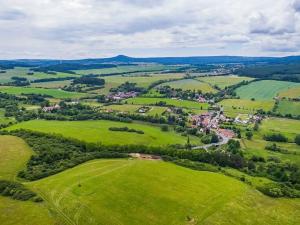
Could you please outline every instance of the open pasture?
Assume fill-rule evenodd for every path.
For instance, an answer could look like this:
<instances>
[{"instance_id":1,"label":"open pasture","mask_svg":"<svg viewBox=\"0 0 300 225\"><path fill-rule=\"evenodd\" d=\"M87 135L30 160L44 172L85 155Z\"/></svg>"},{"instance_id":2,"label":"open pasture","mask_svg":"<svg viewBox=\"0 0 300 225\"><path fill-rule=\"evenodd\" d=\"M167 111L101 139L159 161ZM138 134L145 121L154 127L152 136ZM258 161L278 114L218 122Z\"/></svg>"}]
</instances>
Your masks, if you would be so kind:
<instances>
[{"instance_id":1,"label":"open pasture","mask_svg":"<svg viewBox=\"0 0 300 225\"><path fill-rule=\"evenodd\" d=\"M263 80L259 81L253 82L247 85L242 86L236 89L236 92L238 96L242 99L251 99L253 98L257 100L271 100L275 97L281 92L287 90L292 87L300 87L300 84L298 83L284 81L268 80Z\"/></svg>"},{"instance_id":2,"label":"open pasture","mask_svg":"<svg viewBox=\"0 0 300 225\"><path fill-rule=\"evenodd\" d=\"M133 144L156 145L181 144L186 144L187 138L180 135L171 130L167 132L162 132L160 128L161 127L144 123L127 123L102 120L94 121L55 121L35 120L20 123L7 128L8 130L21 129L27 129L40 132L60 134L66 137L74 138L88 142L100 142L103 144ZM108 130L111 127L126 127L144 131L144 134L139 134L131 132L117 132ZM195 137L191 137L191 142L195 144L200 144L200 139Z\"/></svg>"},{"instance_id":3,"label":"open pasture","mask_svg":"<svg viewBox=\"0 0 300 225\"><path fill-rule=\"evenodd\" d=\"M176 89L189 90L193 90L200 91L203 93L216 93L217 91L210 85L206 83L193 79L186 79L182 80L174 81L164 83L159 86L169 86Z\"/></svg>"},{"instance_id":4,"label":"open pasture","mask_svg":"<svg viewBox=\"0 0 300 225\"><path fill-rule=\"evenodd\" d=\"M171 66L156 64L144 64L146 65L141 65L123 66L119 66L111 68L98 69L80 70L74 70L74 72L81 75L96 74L102 75L105 74L121 73L136 72L150 72L164 70L175 69L179 67L177 66Z\"/></svg>"},{"instance_id":5,"label":"open pasture","mask_svg":"<svg viewBox=\"0 0 300 225\"><path fill-rule=\"evenodd\" d=\"M259 131L261 135L268 133L281 133L287 137L288 137L290 141L293 141L294 137L298 134L299 134L300 121L298 120L289 119L283 118L276 118L272 117L272 118L265 119L259 127Z\"/></svg>"},{"instance_id":6,"label":"open pasture","mask_svg":"<svg viewBox=\"0 0 300 225\"><path fill-rule=\"evenodd\" d=\"M300 203L299 199L273 199L263 195L246 184L232 178L216 173L195 171L160 161L134 160L121 159L123 160L94 160L50 177L28 184L32 188L38 191L54 209L64 214L67 219L75 224L109 224L136 225L195 224L210 225L214 224L231 225L252 225L281 224L290 225L295 224L299 221Z\"/></svg>"},{"instance_id":7,"label":"open pasture","mask_svg":"<svg viewBox=\"0 0 300 225\"><path fill-rule=\"evenodd\" d=\"M15 121L14 118L9 118L4 116L5 112L5 110L0 108L0 124L9 124L7 123Z\"/></svg>"},{"instance_id":8,"label":"open pasture","mask_svg":"<svg viewBox=\"0 0 300 225\"><path fill-rule=\"evenodd\" d=\"M13 81L11 78L15 76L16 77L22 77L26 78L30 81L47 78L56 78L73 77L77 75L75 74L71 74L59 72L56 72L56 74L49 74L42 72L38 72L30 71L30 68L26 67L16 67L13 69L6 70L6 73L1 73L0 76L0 83L8 83ZM29 75L26 73L33 73L33 75Z\"/></svg>"},{"instance_id":9,"label":"open pasture","mask_svg":"<svg viewBox=\"0 0 300 225\"><path fill-rule=\"evenodd\" d=\"M234 117L239 114L252 114L256 112L257 110L261 109L265 111L271 111L274 105L274 101L256 101L258 100L253 101L244 99L225 99L218 103L221 106L223 106L225 114L231 117L231 116Z\"/></svg>"},{"instance_id":10,"label":"open pasture","mask_svg":"<svg viewBox=\"0 0 300 225\"><path fill-rule=\"evenodd\" d=\"M167 74L154 74L140 75L142 74L134 75L118 75L103 77L101 78L105 79L105 84L104 88L98 90L98 92L102 94L108 94L111 88L115 88L126 82L135 83L139 87L147 88L152 83L160 80L177 79L184 77L184 73L169 73Z\"/></svg>"},{"instance_id":11,"label":"open pasture","mask_svg":"<svg viewBox=\"0 0 300 225\"><path fill-rule=\"evenodd\" d=\"M300 96L300 86L296 86L298 87L293 87L289 88L286 90L279 92L279 95L277 95L281 98L292 98L290 99L298 98L299 100Z\"/></svg>"},{"instance_id":12,"label":"open pasture","mask_svg":"<svg viewBox=\"0 0 300 225\"><path fill-rule=\"evenodd\" d=\"M135 98L131 98L123 101L126 102L128 103L126 104L145 105L154 105L160 102L166 102L166 105L171 105L177 107L187 108L194 109L207 109L209 105L207 104L209 103L201 103L193 101L183 100L174 99L164 98L148 98L139 97Z\"/></svg>"},{"instance_id":13,"label":"open pasture","mask_svg":"<svg viewBox=\"0 0 300 225\"><path fill-rule=\"evenodd\" d=\"M233 75L229 75L227 76L212 76L198 77L197 80L207 83L213 86L215 86L215 85L222 89L223 89L226 87L228 87L234 85L243 81L248 81L253 80L253 78L240 76Z\"/></svg>"},{"instance_id":14,"label":"open pasture","mask_svg":"<svg viewBox=\"0 0 300 225\"><path fill-rule=\"evenodd\" d=\"M71 80L65 80L63 81L56 81L46 82L32 83L31 82L30 87L47 88L62 88L67 85L71 84Z\"/></svg>"},{"instance_id":15,"label":"open pasture","mask_svg":"<svg viewBox=\"0 0 300 225\"><path fill-rule=\"evenodd\" d=\"M23 224L37 225L45 224L46 225L55 225L54 218L50 214L44 203L36 203L29 201L24 201L14 200L8 197L4 197L0 196L0 225L25 225ZM17 174L26 164L30 157L32 153L31 149L28 146L22 139L12 136L0 136L0 179L15 180Z\"/></svg>"},{"instance_id":16,"label":"open pasture","mask_svg":"<svg viewBox=\"0 0 300 225\"><path fill-rule=\"evenodd\" d=\"M143 106L137 105L128 104L124 104L120 105L119 104L115 105L103 106L102 109L108 110L108 109L122 112L133 113L138 113L137 110ZM166 111L167 107L151 106L150 105L150 109L144 114L149 115L160 115L164 112Z\"/></svg>"},{"instance_id":17,"label":"open pasture","mask_svg":"<svg viewBox=\"0 0 300 225\"><path fill-rule=\"evenodd\" d=\"M68 98L79 98L84 96L87 94L75 92L70 92L58 89L54 89L38 88L25 87L1 86L0 88L0 92L17 95L28 94L36 94L47 95L51 96L55 98L63 98L61 99Z\"/></svg>"},{"instance_id":18,"label":"open pasture","mask_svg":"<svg viewBox=\"0 0 300 225\"><path fill-rule=\"evenodd\" d=\"M278 107L276 111L277 112L281 113L283 115L290 114L296 116L300 115L300 102L296 102L283 100L281 101L279 101Z\"/></svg>"}]
</instances>

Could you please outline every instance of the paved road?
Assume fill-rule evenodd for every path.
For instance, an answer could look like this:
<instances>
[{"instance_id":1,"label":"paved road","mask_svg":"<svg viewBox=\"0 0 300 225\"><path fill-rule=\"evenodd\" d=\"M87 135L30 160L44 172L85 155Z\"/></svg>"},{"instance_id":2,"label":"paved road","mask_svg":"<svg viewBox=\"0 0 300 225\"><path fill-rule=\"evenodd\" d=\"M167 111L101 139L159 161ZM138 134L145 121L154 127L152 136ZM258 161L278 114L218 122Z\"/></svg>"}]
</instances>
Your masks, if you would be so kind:
<instances>
[{"instance_id":1,"label":"paved road","mask_svg":"<svg viewBox=\"0 0 300 225\"><path fill-rule=\"evenodd\" d=\"M229 140L230 139L222 135L219 135L220 138L221 136L222 141L221 141L217 143L213 143L201 146L198 146L192 147L192 150L199 149L205 149L207 151L208 148L214 146L218 146L226 144Z\"/></svg>"}]
</instances>

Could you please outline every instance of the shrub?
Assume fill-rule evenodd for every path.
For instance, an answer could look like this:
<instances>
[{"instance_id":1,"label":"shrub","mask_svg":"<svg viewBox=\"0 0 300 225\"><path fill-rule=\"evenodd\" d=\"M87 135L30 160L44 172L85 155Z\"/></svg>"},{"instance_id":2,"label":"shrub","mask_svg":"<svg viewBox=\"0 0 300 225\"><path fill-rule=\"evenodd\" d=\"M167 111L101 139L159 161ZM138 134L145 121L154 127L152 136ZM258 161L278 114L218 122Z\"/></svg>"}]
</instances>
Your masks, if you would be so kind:
<instances>
[{"instance_id":1,"label":"shrub","mask_svg":"<svg viewBox=\"0 0 300 225\"><path fill-rule=\"evenodd\" d=\"M277 133L272 133L274 134L268 134L264 135L264 137L263 138L268 141L283 142L287 142L288 140L283 134L279 133L275 134Z\"/></svg>"},{"instance_id":2,"label":"shrub","mask_svg":"<svg viewBox=\"0 0 300 225\"><path fill-rule=\"evenodd\" d=\"M300 134L296 135L296 136L294 140L297 145L300 145Z\"/></svg>"}]
</instances>

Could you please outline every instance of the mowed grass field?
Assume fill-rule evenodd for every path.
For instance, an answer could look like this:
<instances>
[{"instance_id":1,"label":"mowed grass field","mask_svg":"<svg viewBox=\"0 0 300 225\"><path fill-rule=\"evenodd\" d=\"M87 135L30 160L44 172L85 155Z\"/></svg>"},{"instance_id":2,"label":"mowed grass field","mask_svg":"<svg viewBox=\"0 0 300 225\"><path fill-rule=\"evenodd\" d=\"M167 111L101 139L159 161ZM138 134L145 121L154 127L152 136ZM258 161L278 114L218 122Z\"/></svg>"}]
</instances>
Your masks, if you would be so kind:
<instances>
[{"instance_id":1,"label":"mowed grass field","mask_svg":"<svg viewBox=\"0 0 300 225\"><path fill-rule=\"evenodd\" d=\"M218 91L215 89L210 85L206 83L197 80L191 79L183 79L185 80L180 80L176 81L168 82L162 84L159 86L169 86L176 89L189 90L203 91L201 92L203 93L215 93Z\"/></svg>"},{"instance_id":2,"label":"mowed grass field","mask_svg":"<svg viewBox=\"0 0 300 225\"><path fill-rule=\"evenodd\" d=\"M210 76L200 77L196 79L198 80L207 83L213 86L215 85L222 89L223 89L226 87L228 87L241 82L244 81L248 81L253 80L253 78L240 76L233 75L229 75L227 76Z\"/></svg>"},{"instance_id":3,"label":"mowed grass field","mask_svg":"<svg viewBox=\"0 0 300 225\"><path fill-rule=\"evenodd\" d=\"M186 144L187 138L175 133L170 127L170 131L166 132L161 131L161 127L143 123L127 123L102 120L94 121L55 121L35 120L24 122L5 128L8 130L23 129L27 129L42 132L60 134L66 137L74 138L88 142L100 142L104 144L133 144L156 145L181 144ZM126 127L146 132L143 134L139 134L132 132L126 132L110 131L109 127ZM191 143L199 144L201 139L190 136Z\"/></svg>"},{"instance_id":4,"label":"mowed grass field","mask_svg":"<svg viewBox=\"0 0 300 225\"><path fill-rule=\"evenodd\" d=\"M287 90L292 87L300 87L300 84L298 83L284 81L266 80L261 80L263 81L259 81L253 82L247 85L242 86L236 89L236 92L238 96L242 99L249 99L254 98L257 100L271 100L275 97L281 92Z\"/></svg>"},{"instance_id":5,"label":"mowed grass field","mask_svg":"<svg viewBox=\"0 0 300 225\"><path fill-rule=\"evenodd\" d=\"M15 76L19 77L23 77L28 79L30 81L47 78L56 78L73 77L77 75L75 74L71 74L59 72L56 72L56 74L49 74L41 72L36 72L30 71L30 68L26 67L16 67L13 69L6 70L5 69L6 73L0 73L0 83L8 83L13 81L11 78ZM35 74L32 75L28 75L27 73L30 72Z\"/></svg>"},{"instance_id":6,"label":"mowed grass field","mask_svg":"<svg viewBox=\"0 0 300 225\"><path fill-rule=\"evenodd\" d=\"M225 114L231 117L234 117L241 113L242 114L252 114L256 112L257 110L261 109L265 111L271 111L274 105L274 101L261 101L257 100L253 101L245 99L225 99L218 103L221 106L223 106Z\"/></svg>"},{"instance_id":7,"label":"mowed grass field","mask_svg":"<svg viewBox=\"0 0 300 225\"><path fill-rule=\"evenodd\" d=\"M44 203L36 203L29 201L22 201L14 200L8 197L4 197L0 196L0 225L42 225L40 224L50 225L55 224L54 218L50 214ZM0 136L0 179L14 180L17 174L25 165L28 160L32 154L31 150L25 142L21 139L16 137L10 136Z\"/></svg>"},{"instance_id":8,"label":"mowed grass field","mask_svg":"<svg viewBox=\"0 0 300 225\"><path fill-rule=\"evenodd\" d=\"M300 98L300 86L296 86L298 87L292 87L286 90L280 92L278 96L281 98L285 97L286 98Z\"/></svg>"},{"instance_id":9,"label":"mowed grass field","mask_svg":"<svg viewBox=\"0 0 300 225\"><path fill-rule=\"evenodd\" d=\"M207 109L209 105L207 104L209 103L201 103L193 101L183 100L174 99L164 98L148 98L139 97L135 98L131 98L123 101L127 103L127 104L144 105L154 105L160 102L166 102L167 105L170 105L178 107L194 109Z\"/></svg>"},{"instance_id":10,"label":"mowed grass field","mask_svg":"<svg viewBox=\"0 0 300 225\"><path fill-rule=\"evenodd\" d=\"M300 102L296 102L283 100L279 102L278 107L276 111L277 112L281 113L283 115L289 114L297 116L300 115Z\"/></svg>"},{"instance_id":11,"label":"mowed grass field","mask_svg":"<svg viewBox=\"0 0 300 225\"><path fill-rule=\"evenodd\" d=\"M281 133L287 137L288 137L290 141L294 141L293 140L298 133L299 135L300 120L296 120L283 118L272 118L265 119L259 127L259 130L262 135L268 133Z\"/></svg>"},{"instance_id":12,"label":"mowed grass field","mask_svg":"<svg viewBox=\"0 0 300 225\"><path fill-rule=\"evenodd\" d=\"M273 199L263 195L249 186L235 179L216 173L195 171L168 163L160 161L132 160L121 159L119 160L96 160L88 162L50 177L27 184L32 188L40 193L46 200L58 217L63 214L70 224L88 225L99 224L113 225L117 224L128 225L163 225L170 224L175 225L190 224L213 225L217 224L224 225L266 225L273 224L296 225L300 220L300 199Z\"/></svg>"},{"instance_id":13,"label":"mowed grass field","mask_svg":"<svg viewBox=\"0 0 300 225\"><path fill-rule=\"evenodd\" d=\"M87 95L84 93L72 92L68 92L63 90L57 89L35 88L29 87L17 87L9 86L11 87L6 86L2 86L1 88L0 86L0 92L17 95L28 94L36 94L47 95L51 96L55 98L79 98L85 96Z\"/></svg>"}]
</instances>

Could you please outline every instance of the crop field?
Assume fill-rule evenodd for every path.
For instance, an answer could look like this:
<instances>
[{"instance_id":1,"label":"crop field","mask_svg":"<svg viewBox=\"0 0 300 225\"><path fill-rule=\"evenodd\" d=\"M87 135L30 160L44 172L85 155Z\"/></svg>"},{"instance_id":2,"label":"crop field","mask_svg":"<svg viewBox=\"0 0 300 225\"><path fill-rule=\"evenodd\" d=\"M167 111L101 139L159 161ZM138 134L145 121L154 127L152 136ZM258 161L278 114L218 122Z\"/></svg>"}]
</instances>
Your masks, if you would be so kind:
<instances>
[{"instance_id":1,"label":"crop field","mask_svg":"<svg viewBox=\"0 0 300 225\"><path fill-rule=\"evenodd\" d=\"M269 118L264 120L260 126L260 132L261 134L272 133L281 133L288 137L291 142L297 134L299 134L300 121L299 120L295 120L283 118Z\"/></svg>"},{"instance_id":2,"label":"crop field","mask_svg":"<svg viewBox=\"0 0 300 225\"><path fill-rule=\"evenodd\" d=\"M180 80L176 81L168 82L162 84L159 86L169 86L173 88L185 90L191 90L202 91L202 93L216 93L216 91L212 86L208 84L197 80L191 79L183 79L185 80Z\"/></svg>"},{"instance_id":3,"label":"crop field","mask_svg":"<svg viewBox=\"0 0 300 225\"><path fill-rule=\"evenodd\" d=\"M118 105L111 105L102 107L102 109L109 109L118 111L123 112L133 113L137 113L138 109L142 107L140 105L124 104L120 105L116 104ZM167 107L151 106L149 110L144 114L151 115L156 115L156 114L160 115L164 112L166 111Z\"/></svg>"},{"instance_id":4,"label":"crop field","mask_svg":"<svg viewBox=\"0 0 300 225\"><path fill-rule=\"evenodd\" d=\"M118 144L133 144L156 145L181 144L185 144L188 139L172 131L164 132L159 128L161 127L143 123L127 123L102 120L94 121L56 121L34 120L30 121L19 123L8 128L8 130L21 129L26 129L48 133L60 134L66 137L74 138L88 142L100 142L104 144L116 144L116 139ZM143 134L139 134L131 132L118 132L109 130L110 127L126 127L146 132ZM201 139L195 137L191 137L192 143L199 144Z\"/></svg>"},{"instance_id":5,"label":"crop field","mask_svg":"<svg viewBox=\"0 0 300 225\"><path fill-rule=\"evenodd\" d=\"M249 99L254 98L257 100L271 100L275 97L281 92L287 90L292 87L300 87L300 84L298 83L282 81L268 80L263 80L261 81L256 81L244 86L242 86L236 89L236 92L238 96L242 99Z\"/></svg>"},{"instance_id":6,"label":"crop field","mask_svg":"<svg viewBox=\"0 0 300 225\"><path fill-rule=\"evenodd\" d=\"M215 173L195 171L160 161L130 160L97 160L91 161L53 176L27 184L38 191L46 200L58 217L62 215L74 224L113 224L134 225L197 224L209 225L214 224L230 225L257 224L282 224L289 225L296 224L300 219L300 199L274 199L264 196L240 181Z\"/></svg>"},{"instance_id":7,"label":"crop field","mask_svg":"<svg viewBox=\"0 0 300 225\"><path fill-rule=\"evenodd\" d=\"M57 89L47 89L43 88L17 87L13 87L3 86L1 87L0 88L0 92L17 95L28 94L36 94L47 95L51 96L55 98L79 98L84 96L87 94L75 92L68 92L63 90Z\"/></svg>"},{"instance_id":8,"label":"crop field","mask_svg":"<svg viewBox=\"0 0 300 225\"><path fill-rule=\"evenodd\" d=\"M193 101L183 100L174 99L164 98L143 98L137 97L139 98L131 98L124 101L128 103L127 104L146 105L152 105L156 104L160 102L166 102L167 105L171 105L173 106L186 108L195 109L206 109L208 108L208 104L206 103L201 103Z\"/></svg>"},{"instance_id":9,"label":"crop field","mask_svg":"<svg viewBox=\"0 0 300 225\"><path fill-rule=\"evenodd\" d=\"M253 78L247 77L237 76L233 75L230 75L226 76L210 76L200 77L196 79L198 80L207 83L213 86L215 85L222 89L223 89L226 87L228 87L241 82L244 81L248 81L253 80Z\"/></svg>"},{"instance_id":10,"label":"crop field","mask_svg":"<svg viewBox=\"0 0 300 225\"><path fill-rule=\"evenodd\" d=\"M101 77L101 78L105 79L105 84L104 88L98 90L99 93L103 94L107 94L111 88L115 88L126 82L135 83L137 84L137 86L146 88L155 81L173 79L179 79L185 76L184 75L183 73L169 73L167 74L148 74L147 76L143 75L125 75L127 76L117 75L113 76Z\"/></svg>"},{"instance_id":11,"label":"crop field","mask_svg":"<svg viewBox=\"0 0 300 225\"><path fill-rule=\"evenodd\" d=\"M257 110L261 109L265 111L271 111L274 105L274 101L256 101L258 100L253 101L244 99L225 99L218 103L221 106L223 106L225 114L231 117L234 117L241 113L244 114L252 114L256 112Z\"/></svg>"},{"instance_id":12,"label":"crop field","mask_svg":"<svg viewBox=\"0 0 300 225\"><path fill-rule=\"evenodd\" d=\"M73 77L77 75L59 72L56 72L56 74L49 74L41 72L35 72L28 70L31 68L23 67L17 67L13 69L6 70L6 73L0 73L0 83L7 83L12 81L12 79L11 78L15 76L19 77L23 77L28 79L30 81L47 78L56 78ZM29 75L26 73L31 72L35 73L33 75Z\"/></svg>"},{"instance_id":13,"label":"crop field","mask_svg":"<svg viewBox=\"0 0 300 225\"><path fill-rule=\"evenodd\" d=\"M80 70L74 70L77 74L84 75L93 74L97 74L101 75L104 74L119 73L138 72L149 72L163 70L175 69L179 67L177 66L171 66L156 64L152 64L154 65L146 65L126 66L119 66L111 68L98 69Z\"/></svg>"},{"instance_id":14,"label":"crop field","mask_svg":"<svg viewBox=\"0 0 300 225\"><path fill-rule=\"evenodd\" d=\"M26 224L35 225L39 225L43 224L48 225L54 225L54 221L44 203L34 203L30 201L24 201L12 200L11 198L5 197L0 196L0 225L22 225ZM16 137L10 136L0 136L0 179L14 180L18 172L24 167L32 152L25 142L21 139Z\"/></svg>"},{"instance_id":15,"label":"crop field","mask_svg":"<svg viewBox=\"0 0 300 225\"><path fill-rule=\"evenodd\" d=\"M297 116L300 115L300 102L296 102L283 100L279 102L278 107L276 111L284 115L289 114Z\"/></svg>"},{"instance_id":16,"label":"crop field","mask_svg":"<svg viewBox=\"0 0 300 225\"><path fill-rule=\"evenodd\" d=\"M280 92L278 96L281 98L285 97L286 98L300 98L300 86L296 86L298 87L293 87L289 88L286 90Z\"/></svg>"}]
</instances>

